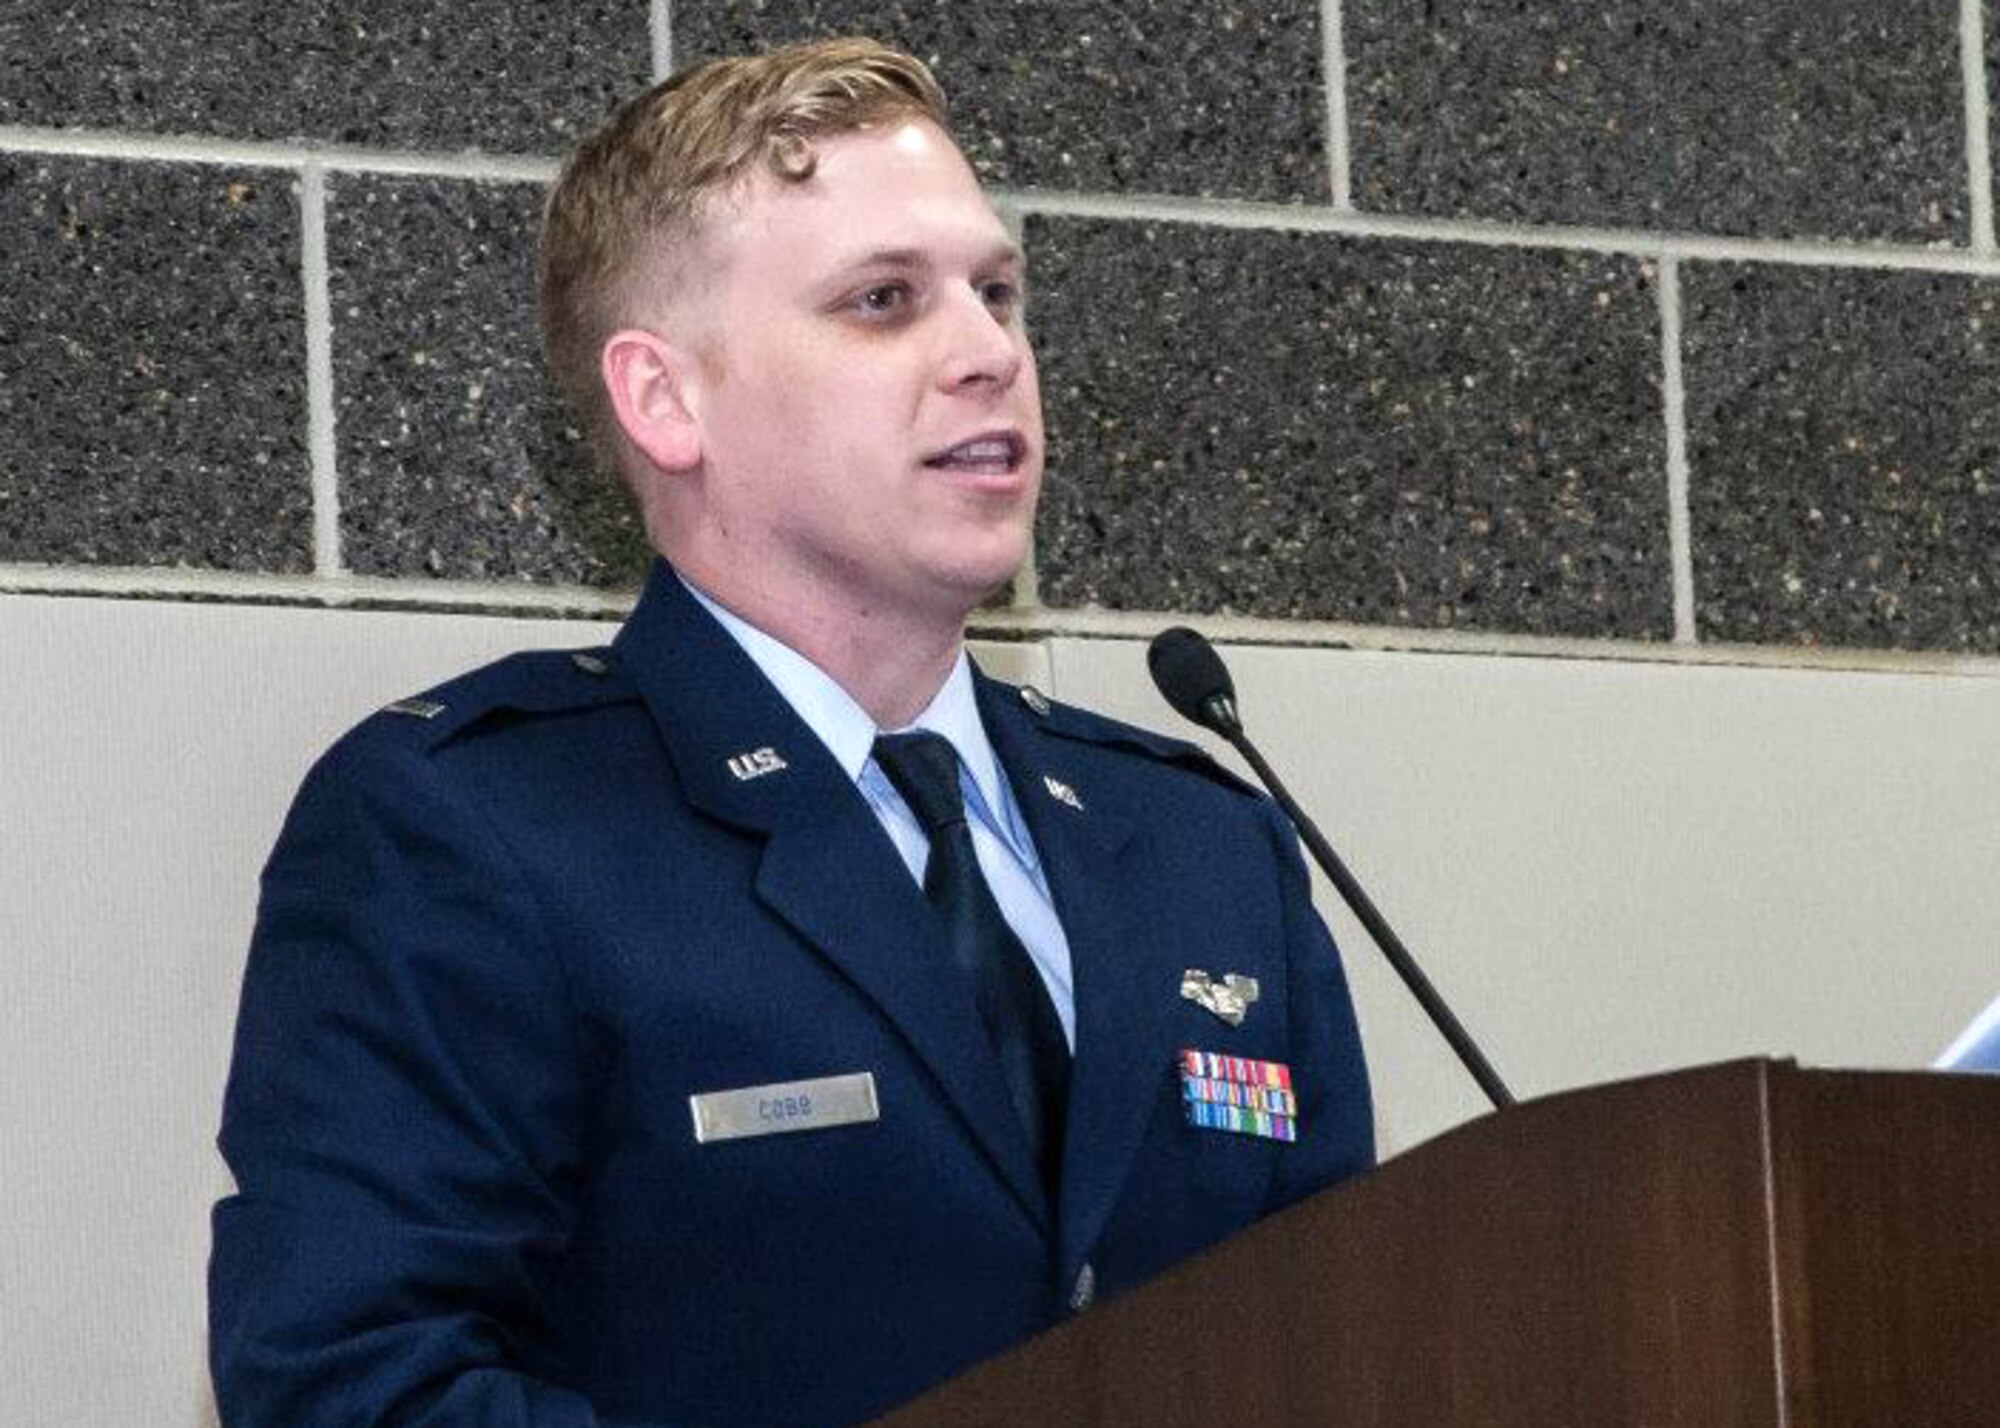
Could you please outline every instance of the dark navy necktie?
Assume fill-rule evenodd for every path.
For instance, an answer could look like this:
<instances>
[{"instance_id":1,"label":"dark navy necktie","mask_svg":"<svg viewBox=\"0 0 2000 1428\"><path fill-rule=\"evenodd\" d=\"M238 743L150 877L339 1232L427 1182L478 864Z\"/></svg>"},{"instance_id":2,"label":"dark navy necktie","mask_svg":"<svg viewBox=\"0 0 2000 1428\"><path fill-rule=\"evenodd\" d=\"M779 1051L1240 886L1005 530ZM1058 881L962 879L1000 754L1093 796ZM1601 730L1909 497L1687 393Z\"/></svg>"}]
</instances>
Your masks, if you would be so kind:
<instances>
[{"instance_id":1,"label":"dark navy necktie","mask_svg":"<svg viewBox=\"0 0 2000 1428\"><path fill-rule=\"evenodd\" d=\"M877 738L873 756L928 835L930 850L923 881L923 891L946 925L953 961L971 981L981 1018L998 1055L1005 1078L1052 1202L1059 1184L1070 1062L1070 1055L1058 1015L1032 959L1004 917L980 868L960 788L958 755L943 735L919 731Z\"/></svg>"}]
</instances>

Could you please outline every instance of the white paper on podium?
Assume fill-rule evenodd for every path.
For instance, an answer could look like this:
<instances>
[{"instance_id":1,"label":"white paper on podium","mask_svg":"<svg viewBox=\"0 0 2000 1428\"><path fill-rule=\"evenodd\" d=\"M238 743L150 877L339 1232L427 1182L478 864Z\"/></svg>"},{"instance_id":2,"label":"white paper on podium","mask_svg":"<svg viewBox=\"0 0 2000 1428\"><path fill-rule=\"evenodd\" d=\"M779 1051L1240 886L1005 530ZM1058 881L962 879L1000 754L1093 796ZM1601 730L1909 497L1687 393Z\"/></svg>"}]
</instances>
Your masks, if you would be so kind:
<instances>
[{"instance_id":1,"label":"white paper on podium","mask_svg":"<svg viewBox=\"0 0 2000 1428\"><path fill-rule=\"evenodd\" d=\"M1971 1069L2000 1071L2000 998L1996 998L1952 1043L1940 1056L1934 1064L1935 1069Z\"/></svg>"}]
</instances>

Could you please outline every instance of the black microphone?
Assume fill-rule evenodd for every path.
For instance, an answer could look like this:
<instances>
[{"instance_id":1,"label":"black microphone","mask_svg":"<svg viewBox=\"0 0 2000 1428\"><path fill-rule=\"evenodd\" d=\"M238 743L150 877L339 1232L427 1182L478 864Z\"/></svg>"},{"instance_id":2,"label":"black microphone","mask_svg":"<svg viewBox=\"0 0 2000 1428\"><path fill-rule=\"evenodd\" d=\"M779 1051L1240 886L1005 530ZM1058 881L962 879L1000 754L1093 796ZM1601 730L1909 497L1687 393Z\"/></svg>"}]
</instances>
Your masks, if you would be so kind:
<instances>
[{"instance_id":1,"label":"black microphone","mask_svg":"<svg viewBox=\"0 0 2000 1428\"><path fill-rule=\"evenodd\" d=\"M1241 733L1242 725L1235 706L1233 682L1218 653L1196 630L1177 626L1158 635L1148 648L1148 665L1157 688L1177 712L1190 721L1232 740Z\"/></svg>"},{"instance_id":2,"label":"black microphone","mask_svg":"<svg viewBox=\"0 0 2000 1428\"><path fill-rule=\"evenodd\" d=\"M1309 851L1495 1108L1513 1105L1515 1098L1355 878L1246 735L1236 704L1233 682L1221 658L1201 634L1184 626L1165 630L1150 643L1147 662L1155 684L1171 706L1189 720L1223 737L1241 754L1294 825Z\"/></svg>"}]
</instances>

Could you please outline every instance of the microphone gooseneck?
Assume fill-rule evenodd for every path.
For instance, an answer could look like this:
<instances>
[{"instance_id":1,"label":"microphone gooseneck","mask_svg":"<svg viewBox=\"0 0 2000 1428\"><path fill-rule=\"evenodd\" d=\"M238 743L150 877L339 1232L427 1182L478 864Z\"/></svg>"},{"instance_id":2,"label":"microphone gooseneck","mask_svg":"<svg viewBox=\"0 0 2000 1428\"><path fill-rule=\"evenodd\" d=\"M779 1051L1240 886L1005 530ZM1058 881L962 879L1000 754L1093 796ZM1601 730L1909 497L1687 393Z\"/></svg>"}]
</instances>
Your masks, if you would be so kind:
<instances>
[{"instance_id":1,"label":"microphone gooseneck","mask_svg":"<svg viewBox=\"0 0 2000 1428\"><path fill-rule=\"evenodd\" d=\"M1220 656L1202 635L1187 627L1173 627L1153 639L1148 651L1148 663L1154 682L1169 704L1186 719L1225 738L1243 757L1291 821L1308 850L1495 1108L1511 1105L1516 1099L1361 886L1246 735L1236 703L1233 682Z\"/></svg>"}]
</instances>

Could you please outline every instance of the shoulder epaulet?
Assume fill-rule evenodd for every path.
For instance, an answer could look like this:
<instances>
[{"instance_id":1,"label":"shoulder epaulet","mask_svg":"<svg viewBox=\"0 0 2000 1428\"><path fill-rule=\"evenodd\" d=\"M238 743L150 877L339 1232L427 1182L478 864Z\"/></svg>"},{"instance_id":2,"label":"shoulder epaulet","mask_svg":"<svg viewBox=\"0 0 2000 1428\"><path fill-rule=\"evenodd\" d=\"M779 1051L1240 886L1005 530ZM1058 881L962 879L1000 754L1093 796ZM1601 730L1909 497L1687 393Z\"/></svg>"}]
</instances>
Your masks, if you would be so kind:
<instances>
[{"instance_id":1,"label":"shoulder epaulet","mask_svg":"<svg viewBox=\"0 0 2000 1428\"><path fill-rule=\"evenodd\" d=\"M375 718L381 721L408 721L415 739L433 749L491 718L509 713L535 715L573 712L639 698L637 687L610 647L581 650L544 650L520 652L475 669L422 693L386 704Z\"/></svg>"},{"instance_id":2,"label":"shoulder epaulet","mask_svg":"<svg viewBox=\"0 0 2000 1428\"><path fill-rule=\"evenodd\" d=\"M1107 747L1124 749L1190 770L1231 789L1255 797L1263 797L1259 790L1217 762L1204 748L1194 742L1169 736L1050 698L1031 686L1020 686L1016 696L1034 715L1039 725L1053 735Z\"/></svg>"}]
</instances>

